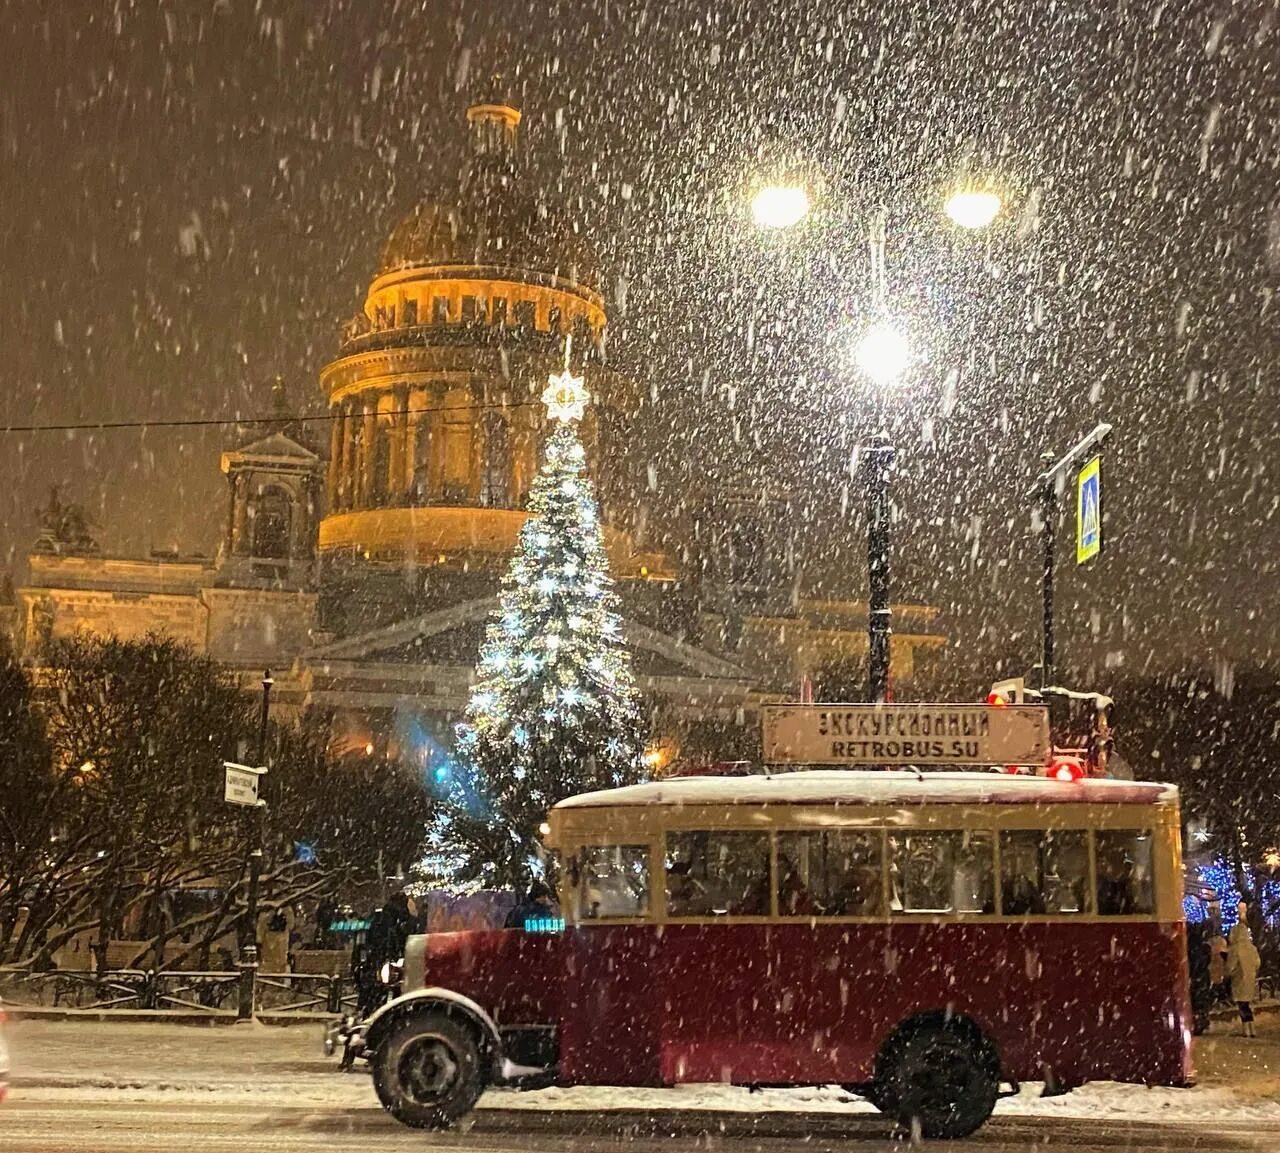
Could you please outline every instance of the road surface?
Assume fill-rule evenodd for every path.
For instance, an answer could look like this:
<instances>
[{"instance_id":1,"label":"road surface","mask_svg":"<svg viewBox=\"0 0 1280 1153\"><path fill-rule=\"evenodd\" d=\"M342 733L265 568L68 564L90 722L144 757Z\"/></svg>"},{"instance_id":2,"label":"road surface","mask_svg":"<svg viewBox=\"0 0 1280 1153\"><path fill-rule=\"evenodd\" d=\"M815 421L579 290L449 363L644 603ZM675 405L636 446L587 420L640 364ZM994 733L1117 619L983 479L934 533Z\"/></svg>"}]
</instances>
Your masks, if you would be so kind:
<instances>
[{"instance_id":1,"label":"road surface","mask_svg":"<svg viewBox=\"0 0 1280 1153\"><path fill-rule=\"evenodd\" d=\"M0 1107L0 1148L33 1153L153 1153L185 1150L269 1153L412 1150L421 1153L675 1153L685 1150L766 1153L791 1153L796 1150L863 1153L904 1149L882 1120L869 1115L793 1114L615 1113L484 1111L466 1132L426 1134L405 1129L374 1107L329 1109L272 1104L267 1110L236 1104L177 1099L161 1104L77 1100L73 1091L34 1091ZM1280 1126L1261 1133L1254 1126L1181 1126L1144 1122L1020 1117L995 1119L972 1139L933 1146L955 1152L978 1150L988 1153L1069 1150L1079 1153L1214 1153L1273 1150L1280 1146Z\"/></svg>"},{"instance_id":2,"label":"road surface","mask_svg":"<svg viewBox=\"0 0 1280 1153\"><path fill-rule=\"evenodd\" d=\"M219 1153L270 1153L415 1150L419 1153L760 1153L902 1150L905 1143L877 1113L836 1089L749 1092L729 1087L684 1086L673 1090L550 1090L539 1093L490 1092L467 1129L447 1134L416 1133L401 1126L378 1108L367 1073L341 1074L319 1056L316 1028L198 1027L162 1024L22 1021L10 1026L15 1072L10 1100L0 1107L0 1153ZM1068 1150L1078 1153L1230 1153L1280 1150L1280 1022L1269 1022L1257 1043L1218 1035L1201 1048L1202 1085L1193 1091L1097 1085L1045 1102L1029 1091L1000 1105L996 1117L972 1139L930 1148L991 1153Z\"/></svg>"}]
</instances>

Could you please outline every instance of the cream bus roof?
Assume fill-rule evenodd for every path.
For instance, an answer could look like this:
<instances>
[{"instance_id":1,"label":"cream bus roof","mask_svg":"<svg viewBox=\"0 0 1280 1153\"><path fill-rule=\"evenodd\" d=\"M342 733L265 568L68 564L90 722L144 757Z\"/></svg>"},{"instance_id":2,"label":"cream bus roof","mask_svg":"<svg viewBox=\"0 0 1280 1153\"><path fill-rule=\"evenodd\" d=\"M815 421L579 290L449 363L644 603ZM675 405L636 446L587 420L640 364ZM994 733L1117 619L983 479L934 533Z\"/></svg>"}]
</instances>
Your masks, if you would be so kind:
<instances>
[{"instance_id":1,"label":"cream bus roof","mask_svg":"<svg viewBox=\"0 0 1280 1153\"><path fill-rule=\"evenodd\" d=\"M760 804L865 804L872 805L947 804L1054 804L1058 803L1145 804L1177 801L1177 788L1168 784L1087 778L1073 783L999 773L824 770L802 770L774 774L733 777L679 777L579 795L556 804L555 810L624 806L658 806Z\"/></svg>"}]
</instances>

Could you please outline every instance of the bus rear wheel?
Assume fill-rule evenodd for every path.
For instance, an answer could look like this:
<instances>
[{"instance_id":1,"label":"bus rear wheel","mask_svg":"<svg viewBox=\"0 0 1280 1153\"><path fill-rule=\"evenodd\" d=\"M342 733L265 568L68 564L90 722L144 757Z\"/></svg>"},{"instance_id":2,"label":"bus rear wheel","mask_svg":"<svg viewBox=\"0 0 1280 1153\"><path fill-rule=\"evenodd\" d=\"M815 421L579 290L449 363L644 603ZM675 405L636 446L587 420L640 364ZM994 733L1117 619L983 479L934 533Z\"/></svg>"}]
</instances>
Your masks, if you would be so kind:
<instances>
[{"instance_id":1,"label":"bus rear wheel","mask_svg":"<svg viewBox=\"0 0 1280 1153\"><path fill-rule=\"evenodd\" d=\"M999 1089L998 1066L991 1051L957 1029L929 1025L914 1032L898 1043L879 1094L890 1112L904 1127L917 1128L923 1138L952 1139L967 1137L984 1124L993 1111Z\"/></svg>"},{"instance_id":2,"label":"bus rear wheel","mask_svg":"<svg viewBox=\"0 0 1280 1153\"><path fill-rule=\"evenodd\" d=\"M412 1128L447 1129L471 1111L484 1088L480 1051L475 1033L464 1024L441 1012L411 1015L393 1027L379 1046L372 1064L375 1089L384 1108L398 1120Z\"/></svg>"}]
</instances>

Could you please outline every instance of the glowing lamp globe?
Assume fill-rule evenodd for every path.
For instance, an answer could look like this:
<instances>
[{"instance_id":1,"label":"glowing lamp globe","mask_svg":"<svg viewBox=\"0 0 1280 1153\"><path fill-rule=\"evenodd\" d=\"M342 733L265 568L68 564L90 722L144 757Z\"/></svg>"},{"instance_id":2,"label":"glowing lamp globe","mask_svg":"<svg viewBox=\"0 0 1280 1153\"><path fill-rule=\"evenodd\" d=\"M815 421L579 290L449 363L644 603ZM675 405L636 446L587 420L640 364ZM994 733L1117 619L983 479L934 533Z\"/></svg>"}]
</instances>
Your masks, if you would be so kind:
<instances>
[{"instance_id":1,"label":"glowing lamp globe","mask_svg":"<svg viewBox=\"0 0 1280 1153\"><path fill-rule=\"evenodd\" d=\"M799 223L810 211L809 197L805 189L799 186L771 185L760 189L752 199L751 206L752 215L757 225L763 228L779 230L789 228Z\"/></svg>"},{"instance_id":2,"label":"glowing lamp globe","mask_svg":"<svg viewBox=\"0 0 1280 1153\"><path fill-rule=\"evenodd\" d=\"M1002 205L1000 197L993 192L985 190L963 190L955 193L946 201L945 210L948 216L956 225L968 229L977 230L989 226L1000 212Z\"/></svg>"},{"instance_id":3,"label":"glowing lamp globe","mask_svg":"<svg viewBox=\"0 0 1280 1153\"><path fill-rule=\"evenodd\" d=\"M860 339L854 351L855 361L860 371L878 386L883 387L893 384L903 376L910 364L911 354L909 341L899 329L887 322L881 322L872 326Z\"/></svg>"}]
</instances>

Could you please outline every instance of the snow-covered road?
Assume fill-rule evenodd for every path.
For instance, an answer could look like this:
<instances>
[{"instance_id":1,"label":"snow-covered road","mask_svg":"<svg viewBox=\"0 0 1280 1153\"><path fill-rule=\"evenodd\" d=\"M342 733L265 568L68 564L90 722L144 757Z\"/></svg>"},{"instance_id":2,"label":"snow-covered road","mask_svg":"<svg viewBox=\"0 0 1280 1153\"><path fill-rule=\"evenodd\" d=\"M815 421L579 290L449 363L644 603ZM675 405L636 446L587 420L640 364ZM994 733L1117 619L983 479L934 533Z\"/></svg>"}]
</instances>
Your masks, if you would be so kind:
<instances>
[{"instance_id":1,"label":"snow-covered road","mask_svg":"<svg viewBox=\"0 0 1280 1153\"><path fill-rule=\"evenodd\" d=\"M482 1110L470 1129L445 1135L407 1131L373 1106L358 1108L302 1106L279 1100L258 1104L199 1101L179 1093L162 1103L139 1103L63 1092L51 1097L38 1090L0 1108L0 1149L37 1153L199 1153L279 1153L412 1150L422 1153L689 1153L695 1150L751 1153L868 1153L904 1149L882 1118L869 1114L842 1116L826 1113L706 1113L692 1109L673 1112ZM1076 1153L1273 1153L1280 1145L1280 1128L1238 1125L1193 1125L1101 1119L996 1117L972 1140L937 1145L944 1150L1020 1153L1061 1150Z\"/></svg>"},{"instance_id":2,"label":"snow-covered road","mask_svg":"<svg viewBox=\"0 0 1280 1153\"><path fill-rule=\"evenodd\" d=\"M705 1149L791 1150L805 1137L805 1149L895 1149L886 1124L870 1107L836 1089L749 1092L727 1086L686 1086L671 1090L555 1089L535 1093L489 1092L469 1132L442 1136L408 1132L379 1110L366 1074L342 1074L320 1055L317 1027L218 1026L32 1021L11 1024L14 1083L9 1104L0 1107L0 1148L35 1153L69 1150L253 1149L280 1150L367 1148L487 1151ZM995 1120L972 1141L946 1148L1114 1150L1280 1150L1280 1021L1266 1021L1263 1036L1253 1043L1223 1035L1207 1038L1197 1054L1203 1083L1192 1091L1095 1084L1060 1099L1040 1100L1031 1088L999 1105Z\"/></svg>"}]
</instances>

